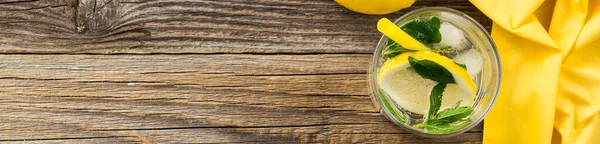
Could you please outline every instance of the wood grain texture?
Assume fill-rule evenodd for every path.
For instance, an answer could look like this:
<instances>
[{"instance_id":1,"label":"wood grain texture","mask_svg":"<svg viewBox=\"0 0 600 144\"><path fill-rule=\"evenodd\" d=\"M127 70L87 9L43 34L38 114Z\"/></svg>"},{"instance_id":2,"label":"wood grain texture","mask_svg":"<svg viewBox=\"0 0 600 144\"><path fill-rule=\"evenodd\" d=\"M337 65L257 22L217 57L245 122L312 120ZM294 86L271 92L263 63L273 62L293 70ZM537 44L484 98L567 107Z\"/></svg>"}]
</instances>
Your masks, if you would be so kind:
<instances>
[{"instance_id":1,"label":"wood grain texture","mask_svg":"<svg viewBox=\"0 0 600 144\"><path fill-rule=\"evenodd\" d=\"M371 53L380 35L374 27L380 17L396 18L408 11L427 6L447 6L464 12L472 16L488 27L492 23L466 0L421 0L412 7L392 14L381 16L372 16L355 13L344 8L329 0L288 0L284 1L276 0L78 0L35 0L33 1L14 1L0 4L0 30L0 52L11 53L366 53Z\"/></svg>"},{"instance_id":2,"label":"wood grain texture","mask_svg":"<svg viewBox=\"0 0 600 144\"><path fill-rule=\"evenodd\" d=\"M60 137L92 137L130 140L138 142L171 142L175 143L204 141L213 142L342 142L372 142L384 137L394 136L381 141L398 141L418 138L394 125L380 115L368 96L365 71L371 56L363 54L278 55L234 54L210 54L206 55L20 55L4 55L0 56L3 61L0 71L0 88L4 96L0 100L0 118L9 121L4 123L6 133L0 134L0 138L31 139L29 133L37 130L35 138L48 139ZM481 126L472 130L468 140L477 142ZM435 139L420 139L425 142L446 141L458 141L465 138L457 137L445 140Z\"/></svg>"},{"instance_id":3,"label":"wood grain texture","mask_svg":"<svg viewBox=\"0 0 600 144\"><path fill-rule=\"evenodd\" d=\"M367 70L375 44L380 36L373 27L380 17L396 18L408 11L425 6L444 6L454 8L469 14L489 28L492 23L466 0L421 0L409 9L383 16L373 16L354 13L328 0L56 0L2 0L0 7L0 143L480 143L482 138L482 125L456 137L441 139L428 139L411 134L385 119L371 103L367 82Z\"/></svg>"}]
</instances>

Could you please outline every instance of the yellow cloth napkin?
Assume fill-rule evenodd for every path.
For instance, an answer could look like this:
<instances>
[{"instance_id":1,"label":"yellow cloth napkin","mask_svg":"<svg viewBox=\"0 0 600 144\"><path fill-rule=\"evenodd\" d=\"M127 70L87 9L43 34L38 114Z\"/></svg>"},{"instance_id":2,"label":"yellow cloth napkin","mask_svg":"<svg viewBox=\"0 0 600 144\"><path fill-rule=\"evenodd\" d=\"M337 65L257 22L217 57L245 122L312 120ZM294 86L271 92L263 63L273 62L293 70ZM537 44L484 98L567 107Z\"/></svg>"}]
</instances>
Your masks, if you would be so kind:
<instances>
[{"instance_id":1,"label":"yellow cloth napkin","mask_svg":"<svg viewBox=\"0 0 600 144\"><path fill-rule=\"evenodd\" d=\"M483 143L488 144L526 144L553 143L576 144L600 144L600 0L470 0L473 4L494 21L492 29L492 37L496 43L501 57L502 67L502 85L495 105L484 121L484 132Z\"/></svg>"}]
</instances>

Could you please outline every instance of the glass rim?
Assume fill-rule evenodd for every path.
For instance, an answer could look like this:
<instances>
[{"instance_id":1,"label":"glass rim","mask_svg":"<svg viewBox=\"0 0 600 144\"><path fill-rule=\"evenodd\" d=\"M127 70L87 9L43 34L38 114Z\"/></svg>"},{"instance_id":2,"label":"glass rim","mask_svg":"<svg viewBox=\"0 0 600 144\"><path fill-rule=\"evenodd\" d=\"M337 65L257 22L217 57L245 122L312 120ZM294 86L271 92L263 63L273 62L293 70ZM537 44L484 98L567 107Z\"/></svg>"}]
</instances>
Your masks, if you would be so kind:
<instances>
[{"instance_id":1,"label":"glass rim","mask_svg":"<svg viewBox=\"0 0 600 144\"><path fill-rule=\"evenodd\" d=\"M434 138L443 138L455 136L459 134L463 133L471 129L479 124L487 115L494 105L500 89L501 80L502 76L502 71L500 57L496 46L489 33L481 24L471 17L464 13L454 9L443 7L423 7L411 11L404 14L395 20L394 19L394 24L398 24L402 20L414 15L429 12L447 12L458 16L463 18L467 21L475 25L477 31L481 31L485 35L485 39L490 43L490 47L493 52L493 57L496 61L498 74L497 77L496 90L494 94L492 95L490 103L480 117L479 117L468 126L460 130L449 133L443 134L434 134L421 132L416 130L394 118L390 117L392 114L387 108L383 108L383 102L379 95L377 91L379 87L375 81L377 81L377 74L371 74L377 70L377 67L374 65L377 63L381 56L378 52L378 50L381 46L388 38L384 35L382 35L377 44L376 48L373 53L373 57L368 71L370 92L372 96L371 98L374 104L378 105L379 111L388 119L397 125L410 132L417 135L425 137ZM384 94L383 98L389 99Z\"/></svg>"}]
</instances>

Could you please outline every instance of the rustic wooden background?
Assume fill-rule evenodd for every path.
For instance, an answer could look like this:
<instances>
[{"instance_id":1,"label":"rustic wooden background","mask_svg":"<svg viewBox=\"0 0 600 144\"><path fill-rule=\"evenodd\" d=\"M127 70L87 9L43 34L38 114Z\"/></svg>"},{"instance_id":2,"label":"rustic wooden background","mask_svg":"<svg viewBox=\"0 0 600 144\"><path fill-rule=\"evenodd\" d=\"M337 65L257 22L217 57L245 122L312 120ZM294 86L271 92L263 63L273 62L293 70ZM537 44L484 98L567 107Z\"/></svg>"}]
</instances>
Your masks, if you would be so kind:
<instances>
[{"instance_id":1,"label":"rustic wooden background","mask_svg":"<svg viewBox=\"0 0 600 144\"><path fill-rule=\"evenodd\" d=\"M427 6L441 6L454 8L471 15L489 29L492 22L466 0L420 0L409 9L383 16L364 15L352 12L329 0L0 0L0 142L9 143L288 143L292 142L329 143L371 142L378 143L480 143L482 138L482 125L456 137L441 139L428 139L411 134L386 120L371 103L367 86L367 70L372 52L380 36L375 27L376 22L380 17L396 18L410 10Z\"/></svg>"}]
</instances>

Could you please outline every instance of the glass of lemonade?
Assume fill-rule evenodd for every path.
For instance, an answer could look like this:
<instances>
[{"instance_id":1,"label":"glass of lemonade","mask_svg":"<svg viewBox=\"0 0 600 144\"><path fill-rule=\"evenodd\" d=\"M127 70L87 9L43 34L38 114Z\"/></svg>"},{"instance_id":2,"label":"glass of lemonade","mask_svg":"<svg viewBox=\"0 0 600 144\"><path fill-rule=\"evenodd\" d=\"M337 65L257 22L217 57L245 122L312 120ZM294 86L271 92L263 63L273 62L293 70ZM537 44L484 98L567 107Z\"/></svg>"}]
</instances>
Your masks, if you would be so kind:
<instances>
[{"instance_id":1,"label":"glass of lemonade","mask_svg":"<svg viewBox=\"0 0 600 144\"><path fill-rule=\"evenodd\" d=\"M458 64L462 64L475 84L476 90L473 97L463 96L464 90L453 84L448 84L443 92L439 111L449 113L450 109L460 107L470 108L470 112L459 120L461 121L439 126L434 124L430 127L425 126L427 121L432 122L428 117L428 113L431 104L430 97L432 90L436 83L417 74L410 66L397 71L385 78L380 73L385 62L393 58L384 54L389 51L388 37L382 36L375 50L369 72L369 85L373 102L383 115L396 124L410 132L425 137L450 137L465 132L480 123L493 105L499 90L501 75L501 66L496 47L490 36L484 28L472 18L463 13L453 9L437 7L430 7L414 10L402 16L393 23L401 27L417 19L425 21L435 17L439 18L439 31L441 35L441 41L430 46L452 47L451 51L435 52L452 60Z\"/></svg>"}]
</instances>

